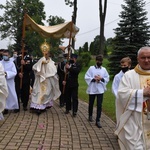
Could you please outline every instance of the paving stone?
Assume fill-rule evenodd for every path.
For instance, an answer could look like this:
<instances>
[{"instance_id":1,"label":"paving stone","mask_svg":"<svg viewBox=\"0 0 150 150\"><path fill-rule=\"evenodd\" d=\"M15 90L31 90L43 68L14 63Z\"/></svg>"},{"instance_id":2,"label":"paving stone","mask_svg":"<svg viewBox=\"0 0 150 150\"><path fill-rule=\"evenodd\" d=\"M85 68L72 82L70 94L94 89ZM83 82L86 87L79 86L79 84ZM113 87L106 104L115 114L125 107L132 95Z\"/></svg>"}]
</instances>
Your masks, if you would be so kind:
<instances>
[{"instance_id":1,"label":"paving stone","mask_svg":"<svg viewBox=\"0 0 150 150\"><path fill-rule=\"evenodd\" d=\"M118 141L117 143L117 138L114 134L115 124L112 120L102 113L101 123L103 127L100 129L95 126L95 122L90 123L87 118L88 118L88 104L79 100L79 106L78 113L76 117L72 117L72 113L70 110L70 114L65 115L65 108L59 108L59 100L56 100L53 107L49 109L45 112L38 116L34 113L30 113L29 111L23 111L22 107L19 113L15 114L11 112L4 116L5 120L0 122L0 150L28 150L26 149L33 150L41 149L48 150L119 150ZM94 114L96 114L96 108L94 108ZM95 121L95 115L94 118Z\"/></svg>"}]
</instances>

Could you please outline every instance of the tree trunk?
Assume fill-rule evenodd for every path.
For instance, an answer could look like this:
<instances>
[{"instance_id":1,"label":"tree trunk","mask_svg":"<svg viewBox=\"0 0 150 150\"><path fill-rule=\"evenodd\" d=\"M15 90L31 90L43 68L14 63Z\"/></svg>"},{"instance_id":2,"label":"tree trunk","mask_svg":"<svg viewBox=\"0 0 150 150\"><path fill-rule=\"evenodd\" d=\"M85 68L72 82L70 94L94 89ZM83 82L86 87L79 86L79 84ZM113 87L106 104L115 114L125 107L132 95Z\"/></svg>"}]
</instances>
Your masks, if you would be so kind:
<instances>
[{"instance_id":1,"label":"tree trunk","mask_svg":"<svg viewBox=\"0 0 150 150\"><path fill-rule=\"evenodd\" d=\"M72 19L72 21L75 25L76 24L77 12L77 0L74 0L74 9ZM75 41L73 37L72 39L72 45L71 43L73 50L75 46Z\"/></svg>"},{"instance_id":2,"label":"tree trunk","mask_svg":"<svg viewBox=\"0 0 150 150\"><path fill-rule=\"evenodd\" d=\"M106 16L107 4L107 0L104 0L104 13L103 11L103 7L102 2L103 0L99 0L99 11L100 25L100 48L99 52L100 54L104 54L105 43L103 42L105 41L104 38L104 32L105 20Z\"/></svg>"}]
</instances>

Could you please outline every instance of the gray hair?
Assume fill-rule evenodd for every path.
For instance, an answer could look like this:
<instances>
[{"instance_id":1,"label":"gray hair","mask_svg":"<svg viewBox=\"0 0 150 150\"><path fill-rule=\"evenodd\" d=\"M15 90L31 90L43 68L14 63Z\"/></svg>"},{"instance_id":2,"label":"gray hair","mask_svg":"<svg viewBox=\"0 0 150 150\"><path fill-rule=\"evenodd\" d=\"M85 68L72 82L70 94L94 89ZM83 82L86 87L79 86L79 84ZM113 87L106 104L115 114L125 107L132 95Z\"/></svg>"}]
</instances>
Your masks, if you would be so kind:
<instances>
[{"instance_id":1,"label":"gray hair","mask_svg":"<svg viewBox=\"0 0 150 150\"><path fill-rule=\"evenodd\" d=\"M139 53L143 50L150 50L150 47L146 46L144 47L142 47L138 50L137 55L139 55Z\"/></svg>"}]
</instances>

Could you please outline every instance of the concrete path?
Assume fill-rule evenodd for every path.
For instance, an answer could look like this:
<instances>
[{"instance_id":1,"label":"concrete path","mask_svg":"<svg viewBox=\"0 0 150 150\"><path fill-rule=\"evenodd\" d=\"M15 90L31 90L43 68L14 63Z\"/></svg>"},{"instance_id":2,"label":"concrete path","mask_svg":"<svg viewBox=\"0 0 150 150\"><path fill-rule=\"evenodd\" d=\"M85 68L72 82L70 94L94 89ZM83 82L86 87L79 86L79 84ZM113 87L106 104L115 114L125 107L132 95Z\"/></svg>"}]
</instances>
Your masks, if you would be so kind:
<instances>
[{"instance_id":1,"label":"concrete path","mask_svg":"<svg viewBox=\"0 0 150 150\"><path fill-rule=\"evenodd\" d=\"M95 122L90 123L87 119L88 113L88 107L87 103L80 101L79 104L79 108L78 115L74 118L71 113L66 115L65 113L65 108L59 108L58 100L54 102L54 107L50 108L45 112L38 116L34 113L30 113L29 110L25 111L21 110L21 112L17 113L9 112L9 114L5 115L5 120L0 122L0 150L120 150L118 145L116 136L114 135L114 131L115 125L106 115L102 114L101 122L102 128L98 129L95 125Z\"/></svg>"}]
</instances>

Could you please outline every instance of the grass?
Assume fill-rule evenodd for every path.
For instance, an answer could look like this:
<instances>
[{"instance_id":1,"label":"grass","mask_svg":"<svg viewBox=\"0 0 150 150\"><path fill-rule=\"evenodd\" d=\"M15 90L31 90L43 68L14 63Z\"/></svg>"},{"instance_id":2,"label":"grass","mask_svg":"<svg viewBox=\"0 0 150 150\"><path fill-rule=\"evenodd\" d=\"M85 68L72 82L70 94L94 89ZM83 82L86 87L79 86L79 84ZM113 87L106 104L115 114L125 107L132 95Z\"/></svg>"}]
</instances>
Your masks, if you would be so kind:
<instances>
[{"instance_id":1,"label":"grass","mask_svg":"<svg viewBox=\"0 0 150 150\"><path fill-rule=\"evenodd\" d=\"M114 122L116 121L115 110L115 98L111 91L111 89L112 81L108 81L110 82L107 85L107 90L104 94L103 104L102 108L104 113L111 118ZM79 98L84 101L88 103L88 94L86 94L87 85L84 79L84 76L89 67L90 66L95 64L95 60L92 59L90 62L88 67L83 68L79 75ZM103 66L107 68L108 60L106 59L104 59L103 64ZM96 105L96 99L95 101L95 107Z\"/></svg>"}]
</instances>

